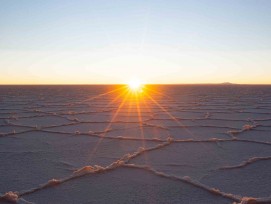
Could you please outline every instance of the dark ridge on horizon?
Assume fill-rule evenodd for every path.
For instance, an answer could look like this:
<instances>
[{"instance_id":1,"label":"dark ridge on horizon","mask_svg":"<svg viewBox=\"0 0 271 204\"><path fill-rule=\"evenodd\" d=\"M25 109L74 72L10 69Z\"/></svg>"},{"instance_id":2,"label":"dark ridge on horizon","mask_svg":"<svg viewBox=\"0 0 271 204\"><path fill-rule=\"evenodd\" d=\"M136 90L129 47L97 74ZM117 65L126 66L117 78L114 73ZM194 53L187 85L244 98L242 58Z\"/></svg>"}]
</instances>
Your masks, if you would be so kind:
<instances>
[{"instance_id":1,"label":"dark ridge on horizon","mask_svg":"<svg viewBox=\"0 0 271 204\"><path fill-rule=\"evenodd\" d=\"M223 82L222 85L236 85L234 83L228 82Z\"/></svg>"}]
</instances>

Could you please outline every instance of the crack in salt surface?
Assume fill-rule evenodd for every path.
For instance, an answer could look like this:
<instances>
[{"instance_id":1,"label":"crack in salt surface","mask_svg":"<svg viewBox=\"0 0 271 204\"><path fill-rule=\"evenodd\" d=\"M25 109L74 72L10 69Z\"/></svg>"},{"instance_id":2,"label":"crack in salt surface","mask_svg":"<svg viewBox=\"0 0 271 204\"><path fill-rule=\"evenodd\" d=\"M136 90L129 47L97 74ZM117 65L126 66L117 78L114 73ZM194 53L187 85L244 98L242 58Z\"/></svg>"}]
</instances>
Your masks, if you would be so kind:
<instances>
[{"instance_id":1,"label":"crack in salt surface","mask_svg":"<svg viewBox=\"0 0 271 204\"><path fill-rule=\"evenodd\" d=\"M246 166L259 161L267 160L271 160L271 156L269 157L254 157L247 159L249 160L244 161L238 165L232 166L226 166L218 168L218 170L233 169L246 167Z\"/></svg>"},{"instance_id":2,"label":"crack in salt surface","mask_svg":"<svg viewBox=\"0 0 271 204\"><path fill-rule=\"evenodd\" d=\"M194 180L188 176L180 177L174 175L170 175L160 171L158 171L153 168L149 166L144 165L126 164L125 163L124 167L131 168L136 168L143 169L147 171L151 172L156 175L159 176L174 180L176 180L193 185L194 186L207 191L212 194L218 195L232 200L240 202L242 198L241 196L235 195L230 193L226 193L214 188L209 187L206 185L202 184L199 182Z\"/></svg>"}]
</instances>

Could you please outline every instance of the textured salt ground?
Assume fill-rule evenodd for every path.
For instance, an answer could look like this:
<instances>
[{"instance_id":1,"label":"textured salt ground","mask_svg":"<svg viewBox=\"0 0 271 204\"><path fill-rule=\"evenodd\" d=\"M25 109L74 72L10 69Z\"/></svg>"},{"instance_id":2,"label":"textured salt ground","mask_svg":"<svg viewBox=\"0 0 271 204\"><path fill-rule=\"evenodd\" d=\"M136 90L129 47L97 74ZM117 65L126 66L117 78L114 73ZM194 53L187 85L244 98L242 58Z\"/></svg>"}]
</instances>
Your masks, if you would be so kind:
<instances>
[{"instance_id":1,"label":"textured salt ground","mask_svg":"<svg viewBox=\"0 0 271 204\"><path fill-rule=\"evenodd\" d=\"M248 107L244 104L245 105L238 110L237 108L236 112L239 113L246 113L255 114L253 113L261 115L262 114L268 114L268 111L270 111L270 107L268 108L260 107L259 105L250 107Z\"/></svg>"},{"instance_id":2,"label":"textured salt ground","mask_svg":"<svg viewBox=\"0 0 271 204\"><path fill-rule=\"evenodd\" d=\"M261 119L266 119L270 118L270 114L268 112L260 113L245 113L241 111L242 112L236 113L237 112L233 113L213 113L212 118L217 119L228 119L243 120L252 119L256 120Z\"/></svg>"},{"instance_id":3,"label":"textured salt ground","mask_svg":"<svg viewBox=\"0 0 271 204\"><path fill-rule=\"evenodd\" d=\"M143 138L158 139L156 138L160 139L165 140L170 136L169 132L165 129L163 129L155 127L135 127L129 128L129 126L126 126L127 129L122 130L124 129L114 130L114 129L106 134L107 136L118 137L116 136L121 136L129 138L140 138L145 139Z\"/></svg>"},{"instance_id":4,"label":"textured salt ground","mask_svg":"<svg viewBox=\"0 0 271 204\"><path fill-rule=\"evenodd\" d=\"M187 113L183 112L175 112L169 111L169 112L171 115L173 115L177 118L183 119L182 118L186 119L203 118L204 118L206 113L200 113L194 112L190 113L186 112ZM165 113L158 113L160 114L156 114L153 116L157 119L172 119L172 116L170 116L169 114Z\"/></svg>"},{"instance_id":5,"label":"textured salt ground","mask_svg":"<svg viewBox=\"0 0 271 204\"><path fill-rule=\"evenodd\" d=\"M30 112L26 112L16 113L18 112L10 113L4 113L6 114L1 113L1 118L8 119L14 119L24 117L32 117L41 116L45 116L50 115L46 113L42 114L44 113L38 113L35 111L28 111Z\"/></svg>"},{"instance_id":6,"label":"textured salt ground","mask_svg":"<svg viewBox=\"0 0 271 204\"><path fill-rule=\"evenodd\" d=\"M240 121L236 121L235 118L231 118L234 119L230 121L226 120L209 119L199 120L195 121L196 125L200 126L204 126L219 127L227 127L233 129L242 129L243 126L247 124L251 124L251 122L247 120Z\"/></svg>"},{"instance_id":7,"label":"textured salt ground","mask_svg":"<svg viewBox=\"0 0 271 204\"><path fill-rule=\"evenodd\" d=\"M264 161L258 161L243 167L224 170L220 170L216 171L202 179L201 182L207 184L208 186L215 187L223 191L228 192L234 192L235 194L252 197L270 197L271 181L271 157L270 160Z\"/></svg>"},{"instance_id":8,"label":"textured salt ground","mask_svg":"<svg viewBox=\"0 0 271 204\"><path fill-rule=\"evenodd\" d=\"M171 128L179 127L186 128L204 128L204 127L208 128L212 128L214 129L216 133L218 129L223 130L224 127L224 130L237 130L242 129L244 125L250 124L253 122L247 121L231 121L223 120L205 119L201 119L187 120L172 118L174 119L163 119L165 120L152 119L145 121L149 124L150 124ZM224 132L225 133L228 131Z\"/></svg>"},{"instance_id":9,"label":"textured salt ground","mask_svg":"<svg viewBox=\"0 0 271 204\"><path fill-rule=\"evenodd\" d=\"M149 124L158 125L158 126L167 127L174 126L172 127L181 126L179 127L187 126L191 126L196 125L195 121L188 120L184 120L168 119L154 119L156 118L145 121Z\"/></svg>"},{"instance_id":10,"label":"textured salt ground","mask_svg":"<svg viewBox=\"0 0 271 204\"><path fill-rule=\"evenodd\" d=\"M6 124L6 120L4 119L0 119L0 125L5 125Z\"/></svg>"},{"instance_id":11,"label":"textured salt ground","mask_svg":"<svg viewBox=\"0 0 271 204\"><path fill-rule=\"evenodd\" d=\"M218 196L211 195L207 192L201 189L193 187L194 186L185 183L181 183L177 181L172 181L144 171L145 170L134 169L118 168L118 169L108 172L92 175L87 175L78 179L67 182L59 186L42 190L30 195L23 196L26 200L30 200L33 202L42 204L49 203L127 203L193 203L212 204L223 203L228 204L232 201Z\"/></svg>"},{"instance_id":12,"label":"textured salt ground","mask_svg":"<svg viewBox=\"0 0 271 204\"><path fill-rule=\"evenodd\" d=\"M44 129L46 130L58 132L73 133L77 133L75 132L82 133L99 132L103 131L107 128L108 124L109 123L75 123L77 124L72 124L64 126L51 127Z\"/></svg>"},{"instance_id":13,"label":"textured salt ground","mask_svg":"<svg viewBox=\"0 0 271 204\"><path fill-rule=\"evenodd\" d=\"M178 127L170 127L169 130L168 130L171 136L177 139L193 139L197 140L214 138L225 139L229 139L229 135L225 133L231 129L227 128L207 127L180 127L176 126Z\"/></svg>"},{"instance_id":14,"label":"textured salt ground","mask_svg":"<svg viewBox=\"0 0 271 204\"><path fill-rule=\"evenodd\" d=\"M193 86L162 86L158 88L167 95L157 95L152 92L154 98L160 106L150 100L145 102L149 105L139 104L142 123L140 122L139 111L135 101L129 101L120 108L123 98L114 101L115 95L103 95L99 98L91 99L112 89L105 86L81 86L75 87L61 86L59 87L10 87L6 88L0 87L0 96L5 94L0 105L0 132L8 133L15 129L15 134L2 135L0 139L1 159L1 182L0 194L10 191L18 191L34 189L45 183L54 184L53 178L61 179L73 175L74 171L83 167L98 165L105 167L113 162L117 161L128 153L136 155L129 163L146 164L168 176L164 177L154 171L149 171L146 167L134 166L141 169L124 168L118 165L114 172L124 169L126 173L121 172L118 181L118 186L114 186L111 176L103 177L105 175L112 175L111 170L105 173L91 174L62 183L53 187L43 188L24 196L37 203L48 203L48 199L54 203L78 203L74 199L82 203L99 201L104 202L116 201L127 203L125 199L131 197L130 203L149 202L147 193L139 193L145 181L140 179L149 174L153 177L150 182L151 188L159 189L154 194L162 194L154 198L155 203L222 203L242 202L238 194L243 196L268 197L269 181L269 171L264 171L261 178L261 170L269 170L270 163L269 159L271 155L269 139L271 122L270 112L271 98L270 87L253 87L241 86L227 87L213 86L209 87ZM189 180L188 176L210 186L197 187L178 179L174 176L184 177L185 181ZM100 183L96 176L100 177L103 182L100 187L117 194L107 194L97 190L96 185ZM174 186L181 185L184 191L175 193L176 188L170 187L165 190L161 187L170 185ZM137 192L132 191L133 184L127 184L127 178L131 179L136 185ZM84 182L85 178L92 179L91 185L88 189L89 182ZM156 140L157 134L165 142L159 146L163 141ZM55 191L58 202L51 196ZM27 129L32 131L19 134ZM117 187L122 188L122 191L117 191ZM142 172L137 174L131 173L136 171ZM224 196L228 197L232 200L226 200ZM146 138L142 141L142 134ZM180 194L187 191L187 195ZM81 124L80 119L86 122ZM185 141L173 141L180 139ZM232 193L232 196L225 193Z\"/></svg>"},{"instance_id":15,"label":"textured salt ground","mask_svg":"<svg viewBox=\"0 0 271 204\"><path fill-rule=\"evenodd\" d=\"M237 135L238 138L242 139L246 139L260 141L266 141L271 142L271 127L256 127L256 128L249 131L244 131Z\"/></svg>"},{"instance_id":16,"label":"textured salt ground","mask_svg":"<svg viewBox=\"0 0 271 204\"><path fill-rule=\"evenodd\" d=\"M93 108L92 108L87 105L77 106L79 105L73 106L67 105L63 104L65 105L62 104L61 106L55 106L57 107L51 106L53 107L47 107L45 104L45 107L38 107L38 110L46 112L63 113L74 112L91 111L93 111ZM102 108L97 108L98 111L102 110Z\"/></svg>"},{"instance_id":17,"label":"textured salt ground","mask_svg":"<svg viewBox=\"0 0 271 204\"><path fill-rule=\"evenodd\" d=\"M84 122L103 122L110 121L112 117L113 116L111 116L107 114L91 114L87 113L89 114L85 114L73 115L67 117L71 120L78 120Z\"/></svg>"},{"instance_id":18,"label":"textured salt ground","mask_svg":"<svg viewBox=\"0 0 271 204\"><path fill-rule=\"evenodd\" d=\"M139 119L138 118L140 117L142 121L143 120L149 119L150 115L150 113L141 113L141 111L139 116L139 113L137 112L133 112L130 110L125 111L127 112L122 113L118 112L117 116L116 114L116 110L110 112L105 109L101 112L96 112L90 113L92 112L82 113L77 113L79 114L74 113L69 115L62 114L61 116L65 116L72 120L76 119L83 122L96 122L111 121L113 117L115 121L123 121L138 122ZM96 109L91 110L94 111L96 111Z\"/></svg>"},{"instance_id":19,"label":"textured salt ground","mask_svg":"<svg viewBox=\"0 0 271 204\"><path fill-rule=\"evenodd\" d=\"M65 124L58 126L53 126L44 128L43 130L53 132L59 132L69 134L95 134L99 135L112 136L125 136L125 135L129 137L133 136L136 138L140 138L140 134L136 134L141 131L141 127L142 125L143 129L150 129L154 131L151 133L157 132L158 135L165 135L165 133L163 133L159 127L154 127L143 124L143 125L133 122L132 123L128 122L127 123L123 122L115 122L117 121L111 122L108 121L104 122L100 122L94 121L96 122L73 122ZM152 134L151 134L151 136L156 136Z\"/></svg>"},{"instance_id":20,"label":"textured salt ground","mask_svg":"<svg viewBox=\"0 0 271 204\"><path fill-rule=\"evenodd\" d=\"M12 120L12 122L13 124L29 126L35 127L36 126L41 127L41 126L45 127L55 125L59 125L64 124L70 122L70 121L65 118L58 117L54 116L45 116L47 117L41 116L43 117L24 118L23 118L16 120Z\"/></svg>"},{"instance_id":21,"label":"textured salt ground","mask_svg":"<svg viewBox=\"0 0 271 204\"><path fill-rule=\"evenodd\" d=\"M167 146L161 149L155 150L144 154L132 160L129 162L142 165L143 164L151 166L160 171L170 174L181 176L189 176L196 179L200 179L219 167L236 165L252 157L263 157L271 155L271 147L268 145L255 144L240 142L233 142L207 143L175 143ZM235 191L227 191L233 193Z\"/></svg>"},{"instance_id":22,"label":"textured salt ground","mask_svg":"<svg viewBox=\"0 0 271 204\"><path fill-rule=\"evenodd\" d=\"M268 126L271 127L271 114L269 118L270 119L264 120L256 120L257 123L264 126ZM271 112L271 111L270 110L270 112Z\"/></svg>"},{"instance_id":23,"label":"textured salt ground","mask_svg":"<svg viewBox=\"0 0 271 204\"><path fill-rule=\"evenodd\" d=\"M29 127L22 127L11 125L4 125L0 127L0 137L2 133L3 134L6 134L17 133L26 131L31 130L33 129Z\"/></svg>"},{"instance_id":24,"label":"textured salt ground","mask_svg":"<svg viewBox=\"0 0 271 204\"><path fill-rule=\"evenodd\" d=\"M99 138L95 138L84 136L70 136L52 133L31 132L33 133L21 134L17 136L1 138L0 150L0 164L0 175L6 175L1 178L0 192L3 192L29 189L44 183L53 178L62 178L69 175L78 168L88 165L98 165L105 166L110 164L124 155L128 153L137 151L140 146L147 146L155 145L151 143L144 144L140 141L131 141L123 140L119 141L113 140L100 140ZM97 150L93 152L96 146Z\"/></svg>"}]
</instances>

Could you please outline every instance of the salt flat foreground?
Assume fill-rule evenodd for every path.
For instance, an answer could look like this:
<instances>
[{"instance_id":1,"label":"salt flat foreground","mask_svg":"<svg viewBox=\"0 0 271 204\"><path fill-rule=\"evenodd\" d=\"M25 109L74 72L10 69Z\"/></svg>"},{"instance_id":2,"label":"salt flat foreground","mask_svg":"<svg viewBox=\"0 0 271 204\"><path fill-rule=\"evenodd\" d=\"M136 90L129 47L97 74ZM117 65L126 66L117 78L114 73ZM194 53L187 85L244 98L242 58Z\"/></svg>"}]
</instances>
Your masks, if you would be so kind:
<instances>
[{"instance_id":1,"label":"salt flat foreground","mask_svg":"<svg viewBox=\"0 0 271 204\"><path fill-rule=\"evenodd\" d=\"M0 203L14 202L21 203L167 203L215 204L244 203L271 203L271 86L233 86L156 86L148 87L138 94L129 94L124 86L0 86Z\"/></svg>"}]
</instances>

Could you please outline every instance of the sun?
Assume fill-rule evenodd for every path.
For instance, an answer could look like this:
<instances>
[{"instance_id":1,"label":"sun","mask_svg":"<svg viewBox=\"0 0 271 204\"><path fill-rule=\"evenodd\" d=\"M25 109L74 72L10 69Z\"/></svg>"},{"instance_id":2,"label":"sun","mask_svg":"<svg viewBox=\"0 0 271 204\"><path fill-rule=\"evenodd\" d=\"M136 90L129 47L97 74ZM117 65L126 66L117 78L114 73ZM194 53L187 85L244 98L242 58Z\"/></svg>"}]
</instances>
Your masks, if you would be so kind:
<instances>
[{"instance_id":1,"label":"sun","mask_svg":"<svg viewBox=\"0 0 271 204\"><path fill-rule=\"evenodd\" d=\"M136 79L129 81L128 84L127 84L130 91L138 93L142 92L143 90L144 85L142 84L140 80L137 80Z\"/></svg>"}]
</instances>

